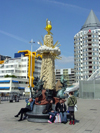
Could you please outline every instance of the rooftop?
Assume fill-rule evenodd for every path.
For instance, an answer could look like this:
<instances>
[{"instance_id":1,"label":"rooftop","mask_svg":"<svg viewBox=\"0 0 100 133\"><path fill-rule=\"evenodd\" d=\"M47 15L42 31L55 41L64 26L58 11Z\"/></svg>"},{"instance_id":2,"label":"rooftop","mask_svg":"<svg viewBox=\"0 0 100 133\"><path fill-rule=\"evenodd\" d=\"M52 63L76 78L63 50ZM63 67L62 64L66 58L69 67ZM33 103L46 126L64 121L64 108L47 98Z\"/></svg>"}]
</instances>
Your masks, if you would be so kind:
<instances>
[{"instance_id":1,"label":"rooftop","mask_svg":"<svg viewBox=\"0 0 100 133\"><path fill-rule=\"evenodd\" d=\"M96 29L100 29L100 22L94 13L93 10L91 10L87 18L85 23L84 24L81 29L82 31L91 29L92 30Z\"/></svg>"}]
</instances>

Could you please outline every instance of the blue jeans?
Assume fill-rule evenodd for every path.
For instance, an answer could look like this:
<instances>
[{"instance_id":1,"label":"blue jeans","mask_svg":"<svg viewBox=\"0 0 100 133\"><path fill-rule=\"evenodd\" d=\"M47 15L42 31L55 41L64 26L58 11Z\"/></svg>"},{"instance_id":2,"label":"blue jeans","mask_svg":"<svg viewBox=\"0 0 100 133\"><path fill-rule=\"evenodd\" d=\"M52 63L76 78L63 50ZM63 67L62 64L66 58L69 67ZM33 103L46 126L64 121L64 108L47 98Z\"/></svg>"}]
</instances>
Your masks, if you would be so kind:
<instances>
[{"instance_id":1,"label":"blue jeans","mask_svg":"<svg viewBox=\"0 0 100 133\"><path fill-rule=\"evenodd\" d=\"M52 122L54 122L55 117L57 113L55 110L54 112L50 112L47 114L52 115L52 117L48 119Z\"/></svg>"},{"instance_id":2,"label":"blue jeans","mask_svg":"<svg viewBox=\"0 0 100 133\"><path fill-rule=\"evenodd\" d=\"M67 117L66 112L60 112L61 120L61 122L67 122Z\"/></svg>"}]
</instances>

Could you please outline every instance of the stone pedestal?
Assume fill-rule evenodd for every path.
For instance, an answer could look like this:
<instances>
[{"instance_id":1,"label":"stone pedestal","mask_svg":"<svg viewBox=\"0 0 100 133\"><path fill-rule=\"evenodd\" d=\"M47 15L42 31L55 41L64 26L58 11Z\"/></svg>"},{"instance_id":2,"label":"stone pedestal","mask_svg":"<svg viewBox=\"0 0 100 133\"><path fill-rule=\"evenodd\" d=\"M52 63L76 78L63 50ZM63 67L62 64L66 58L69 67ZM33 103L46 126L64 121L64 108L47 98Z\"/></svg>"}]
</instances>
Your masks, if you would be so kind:
<instances>
[{"instance_id":1,"label":"stone pedestal","mask_svg":"<svg viewBox=\"0 0 100 133\"><path fill-rule=\"evenodd\" d=\"M46 105L34 105L33 110L34 111L28 112L26 113L28 117L28 119L27 120L31 122L35 122L40 123L38 122L43 123L44 123L48 122L49 116L49 114L42 114L43 110L45 109ZM55 105L53 105L52 108L55 109Z\"/></svg>"}]
</instances>

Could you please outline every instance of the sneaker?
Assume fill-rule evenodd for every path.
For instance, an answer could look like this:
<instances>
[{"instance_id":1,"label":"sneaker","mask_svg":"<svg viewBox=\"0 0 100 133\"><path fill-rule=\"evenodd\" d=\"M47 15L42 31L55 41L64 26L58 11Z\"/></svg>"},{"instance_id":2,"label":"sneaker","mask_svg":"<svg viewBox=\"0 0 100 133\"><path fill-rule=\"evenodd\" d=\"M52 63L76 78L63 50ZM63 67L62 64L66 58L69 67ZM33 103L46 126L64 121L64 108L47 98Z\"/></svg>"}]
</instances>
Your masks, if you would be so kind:
<instances>
[{"instance_id":1,"label":"sneaker","mask_svg":"<svg viewBox=\"0 0 100 133\"><path fill-rule=\"evenodd\" d=\"M22 119L17 120L20 121L22 121Z\"/></svg>"},{"instance_id":2,"label":"sneaker","mask_svg":"<svg viewBox=\"0 0 100 133\"><path fill-rule=\"evenodd\" d=\"M49 119L48 122L49 123L51 124L52 123Z\"/></svg>"},{"instance_id":3,"label":"sneaker","mask_svg":"<svg viewBox=\"0 0 100 133\"><path fill-rule=\"evenodd\" d=\"M25 117L22 119L25 120L27 118Z\"/></svg>"},{"instance_id":4,"label":"sneaker","mask_svg":"<svg viewBox=\"0 0 100 133\"><path fill-rule=\"evenodd\" d=\"M18 117L18 115L15 115L15 117Z\"/></svg>"},{"instance_id":5,"label":"sneaker","mask_svg":"<svg viewBox=\"0 0 100 133\"><path fill-rule=\"evenodd\" d=\"M68 122L63 122L65 124Z\"/></svg>"}]
</instances>

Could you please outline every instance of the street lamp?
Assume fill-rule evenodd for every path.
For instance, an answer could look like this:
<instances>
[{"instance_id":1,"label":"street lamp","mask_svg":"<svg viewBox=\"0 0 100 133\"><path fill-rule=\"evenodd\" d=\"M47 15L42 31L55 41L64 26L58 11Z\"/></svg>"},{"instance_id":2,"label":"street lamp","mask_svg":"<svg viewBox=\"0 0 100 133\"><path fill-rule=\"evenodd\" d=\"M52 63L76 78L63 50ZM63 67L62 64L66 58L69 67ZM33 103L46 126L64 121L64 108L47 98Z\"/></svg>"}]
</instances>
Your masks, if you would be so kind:
<instances>
[{"instance_id":1,"label":"street lamp","mask_svg":"<svg viewBox=\"0 0 100 133\"><path fill-rule=\"evenodd\" d=\"M32 89L31 91L32 85L32 44L35 43L32 38L31 41L28 43L31 43L31 60L30 73L30 97L32 97Z\"/></svg>"}]
</instances>

